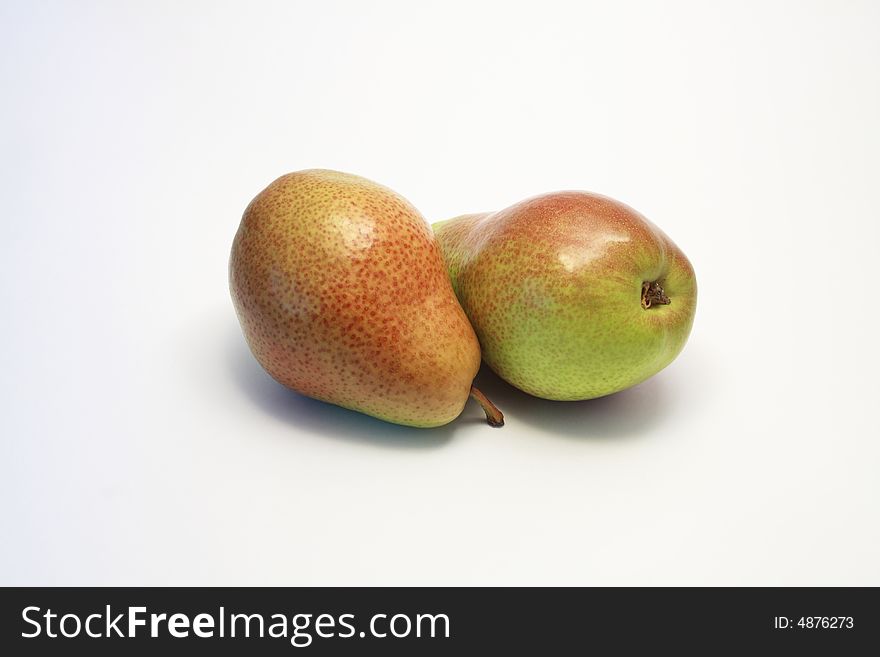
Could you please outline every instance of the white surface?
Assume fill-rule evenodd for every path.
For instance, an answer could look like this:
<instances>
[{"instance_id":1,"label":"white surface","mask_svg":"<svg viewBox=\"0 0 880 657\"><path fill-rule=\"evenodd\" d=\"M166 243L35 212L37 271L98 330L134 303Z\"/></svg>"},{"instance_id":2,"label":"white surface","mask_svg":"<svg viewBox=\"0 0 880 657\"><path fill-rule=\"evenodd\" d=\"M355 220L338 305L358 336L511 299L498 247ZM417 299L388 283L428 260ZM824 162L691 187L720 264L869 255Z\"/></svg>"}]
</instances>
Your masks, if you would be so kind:
<instances>
[{"instance_id":1,"label":"white surface","mask_svg":"<svg viewBox=\"0 0 880 657\"><path fill-rule=\"evenodd\" d=\"M446 3L430 3L3 3L0 15L3 234L0 243L0 513L0 584L880 584L880 441L878 437L878 183L880 179L880 4L868 2L620 3ZM436 431L407 430L299 397L270 381L247 352L228 297L227 253L244 205L281 172L312 167L336 168L373 178L404 194L430 219L502 207L536 193L571 187L598 191L626 201L660 225L691 256L702 292L691 342L673 366L635 390L596 402L559 404L530 399L489 378L481 382L508 416L504 430L487 428L473 404L456 423Z\"/></svg>"}]
</instances>

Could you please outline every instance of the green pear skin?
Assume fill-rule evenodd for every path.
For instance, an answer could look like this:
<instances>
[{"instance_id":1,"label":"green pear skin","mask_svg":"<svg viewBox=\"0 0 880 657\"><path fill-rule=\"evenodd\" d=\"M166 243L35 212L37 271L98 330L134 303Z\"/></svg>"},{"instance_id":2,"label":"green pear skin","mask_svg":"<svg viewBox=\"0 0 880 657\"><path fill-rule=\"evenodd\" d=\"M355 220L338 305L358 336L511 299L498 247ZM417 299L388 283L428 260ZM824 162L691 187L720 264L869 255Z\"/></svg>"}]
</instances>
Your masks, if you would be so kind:
<instances>
[{"instance_id":1,"label":"green pear skin","mask_svg":"<svg viewBox=\"0 0 880 657\"><path fill-rule=\"evenodd\" d=\"M327 170L309 170L283 175L256 196L245 211L232 246L229 274L233 302L252 354L274 379L302 394L395 423L417 427L444 425L459 416L470 394L481 403L493 427L504 423L499 412L471 384L480 364L479 343L452 290L436 240L427 222L411 204L389 189L358 176Z\"/></svg>"},{"instance_id":2,"label":"green pear skin","mask_svg":"<svg viewBox=\"0 0 880 657\"><path fill-rule=\"evenodd\" d=\"M483 359L501 378L531 395L552 400L584 400L609 395L642 382L669 365L685 345L694 320L697 292L694 270L683 252L658 228L629 206L602 195L567 190L531 198L498 212L467 215L433 224L455 292L479 338Z\"/></svg>"}]
</instances>

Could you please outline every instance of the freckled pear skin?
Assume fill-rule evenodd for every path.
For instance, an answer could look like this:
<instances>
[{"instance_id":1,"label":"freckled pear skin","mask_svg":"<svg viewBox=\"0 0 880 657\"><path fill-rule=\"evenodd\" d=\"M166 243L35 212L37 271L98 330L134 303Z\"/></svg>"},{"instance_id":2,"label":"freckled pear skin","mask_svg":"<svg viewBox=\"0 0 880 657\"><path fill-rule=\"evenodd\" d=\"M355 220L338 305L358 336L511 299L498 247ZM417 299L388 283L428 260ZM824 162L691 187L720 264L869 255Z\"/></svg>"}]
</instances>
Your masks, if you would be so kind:
<instances>
[{"instance_id":1,"label":"freckled pear skin","mask_svg":"<svg viewBox=\"0 0 880 657\"><path fill-rule=\"evenodd\" d=\"M484 360L502 379L535 396L553 400L580 400L604 396L638 384L666 367L682 350L693 324L697 292L694 270L685 255L663 232L635 210L608 197L585 192L559 192L531 198L499 212L467 215L433 224L458 297L479 338Z\"/></svg>"},{"instance_id":2,"label":"freckled pear skin","mask_svg":"<svg viewBox=\"0 0 880 657\"><path fill-rule=\"evenodd\" d=\"M273 378L299 393L395 423L430 428L448 423L462 412L480 363L479 343L453 292L430 226L410 203L387 188L357 176L326 170L310 170L283 175L265 189L247 206L233 244L230 262L230 285L234 305L252 353Z\"/></svg>"}]
</instances>

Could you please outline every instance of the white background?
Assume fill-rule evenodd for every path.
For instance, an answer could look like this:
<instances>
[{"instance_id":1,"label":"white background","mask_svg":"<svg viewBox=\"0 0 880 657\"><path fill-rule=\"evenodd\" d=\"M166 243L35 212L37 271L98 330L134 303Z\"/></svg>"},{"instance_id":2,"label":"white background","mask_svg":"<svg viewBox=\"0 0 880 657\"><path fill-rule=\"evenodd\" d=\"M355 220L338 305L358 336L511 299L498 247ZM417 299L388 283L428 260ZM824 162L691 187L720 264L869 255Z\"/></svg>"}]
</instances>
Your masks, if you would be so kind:
<instances>
[{"instance_id":1,"label":"white background","mask_svg":"<svg viewBox=\"0 0 880 657\"><path fill-rule=\"evenodd\" d=\"M589 3L444 2L284 2L2 3L0 10L0 197L3 211L0 244L0 584L657 584L880 585L880 434L878 426L878 190L880 167L880 4L871 2ZM503 207L535 193L571 188L604 192L636 207L671 235L695 263L701 294L692 339L676 363L634 390L589 403L554 403L531 399L483 373L479 382L508 415L505 429L489 429L473 404L449 427L428 431L401 428L297 396L274 383L248 354L226 289L228 251L243 208L267 183L285 171L330 167L371 177L405 195L431 220Z\"/></svg>"}]
</instances>

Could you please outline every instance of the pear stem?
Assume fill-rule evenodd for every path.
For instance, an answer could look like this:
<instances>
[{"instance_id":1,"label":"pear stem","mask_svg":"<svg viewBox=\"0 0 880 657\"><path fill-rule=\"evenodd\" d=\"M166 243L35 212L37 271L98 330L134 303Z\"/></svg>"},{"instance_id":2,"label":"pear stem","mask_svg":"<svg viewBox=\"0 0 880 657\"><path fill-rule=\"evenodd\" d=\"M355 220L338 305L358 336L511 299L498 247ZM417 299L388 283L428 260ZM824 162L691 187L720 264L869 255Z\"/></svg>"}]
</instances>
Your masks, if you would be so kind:
<instances>
[{"instance_id":1,"label":"pear stem","mask_svg":"<svg viewBox=\"0 0 880 657\"><path fill-rule=\"evenodd\" d=\"M486 415L489 426L494 427L500 427L504 426L504 418L502 412L478 389L472 385L471 387L470 396L478 402L481 406Z\"/></svg>"}]
</instances>

